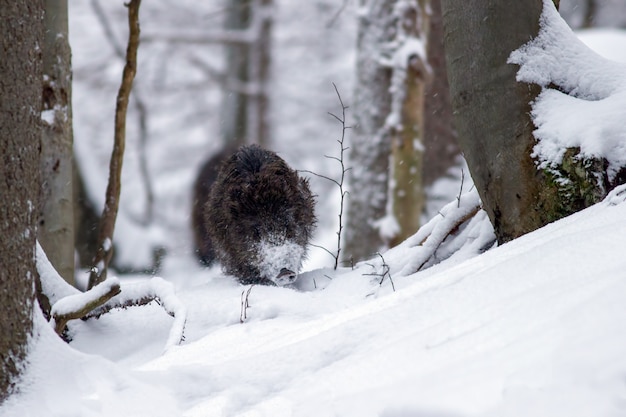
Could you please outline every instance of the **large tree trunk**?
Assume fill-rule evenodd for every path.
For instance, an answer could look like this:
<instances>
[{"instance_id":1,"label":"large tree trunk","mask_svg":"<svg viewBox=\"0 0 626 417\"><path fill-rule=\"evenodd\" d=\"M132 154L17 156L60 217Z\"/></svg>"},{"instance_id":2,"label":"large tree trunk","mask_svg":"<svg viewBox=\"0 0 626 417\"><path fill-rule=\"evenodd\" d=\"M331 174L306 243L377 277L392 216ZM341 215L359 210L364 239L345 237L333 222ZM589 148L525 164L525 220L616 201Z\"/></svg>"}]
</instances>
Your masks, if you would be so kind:
<instances>
[{"instance_id":1,"label":"large tree trunk","mask_svg":"<svg viewBox=\"0 0 626 417\"><path fill-rule=\"evenodd\" d=\"M0 63L0 148L2 153L0 191L3 201L0 207L0 222L3 226L0 246L0 404L12 393L19 374L23 369L29 341L33 327L33 312L35 300L34 283L37 273L35 262L35 245L37 210L39 199L39 149L41 138L42 64L40 47L43 43L43 18L44 9L42 0L15 1L11 0L0 0L0 48L3 52Z\"/></svg>"},{"instance_id":2,"label":"large tree trunk","mask_svg":"<svg viewBox=\"0 0 626 417\"><path fill-rule=\"evenodd\" d=\"M541 87L515 81L518 66L506 63L510 54L538 34L540 17L543 5L542 0L521 1L461 0L442 0L446 55L452 100L461 148L468 163L472 176L500 243L508 241L536 229L561 216L556 190L536 167L530 155L535 142L533 135L534 126L528 112Z\"/></svg>"},{"instance_id":3,"label":"large tree trunk","mask_svg":"<svg viewBox=\"0 0 626 417\"><path fill-rule=\"evenodd\" d=\"M53 266L68 283L74 285L74 236L72 170L73 140L72 130L70 49L68 39L67 0L46 0L45 25L45 35L43 47L43 68L44 74L43 97L43 117L44 123L41 148L42 201L38 232L38 238Z\"/></svg>"}]
</instances>

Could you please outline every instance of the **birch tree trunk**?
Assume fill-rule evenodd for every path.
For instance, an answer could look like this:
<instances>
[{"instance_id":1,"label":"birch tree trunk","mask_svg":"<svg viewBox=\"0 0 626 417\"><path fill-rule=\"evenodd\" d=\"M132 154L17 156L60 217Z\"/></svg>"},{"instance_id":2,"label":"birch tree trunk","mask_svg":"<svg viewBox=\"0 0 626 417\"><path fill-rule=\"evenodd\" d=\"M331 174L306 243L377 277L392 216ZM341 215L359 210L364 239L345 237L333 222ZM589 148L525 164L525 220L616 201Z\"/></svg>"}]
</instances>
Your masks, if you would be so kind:
<instances>
[{"instance_id":1,"label":"birch tree trunk","mask_svg":"<svg viewBox=\"0 0 626 417\"><path fill-rule=\"evenodd\" d=\"M71 55L68 40L68 27L67 0L46 0L45 4L46 10L44 18L45 28L45 35L43 47L43 68L44 74L43 97L43 131L41 149L40 167L42 180L42 196L38 233L38 238L52 264L59 273L70 285L74 285L74 233L72 172L73 139L72 130L71 93Z\"/></svg>"},{"instance_id":2,"label":"birch tree trunk","mask_svg":"<svg viewBox=\"0 0 626 417\"><path fill-rule=\"evenodd\" d=\"M0 404L13 392L16 382L24 368L29 340L32 336L36 278L35 251L36 227L40 180L39 173L39 148L41 140L42 63L40 46L43 42L43 19L44 8L42 0L15 1L11 0L0 0L0 49L3 53L0 65L0 148L2 155L0 166L0 194L4 200L0 207L0 222L3 226L0 242L0 345Z\"/></svg>"},{"instance_id":3,"label":"birch tree trunk","mask_svg":"<svg viewBox=\"0 0 626 417\"><path fill-rule=\"evenodd\" d=\"M392 68L381 63L381 48L392 40L396 22L392 19L394 0L374 1L362 0L358 3L362 11L359 17L359 22L357 46L357 73L353 109L355 123L350 138L349 165L352 169L349 175L350 192L347 204L344 257L356 261L369 257L384 247L385 242L376 225L376 221L385 218L387 211L387 204L391 145L390 132L384 126L391 109L391 95L389 88L391 82Z\"/></svg>"},{"instance_id":4,"label":"birch tree trunk","mask_svg":"<svg viewBox=\"0 0 626 417\"><path fill-rule=\"evenodd\" d=\"M414 0L392 0L376 1L362 0L357 49L357 82L354 101L355 124L349 150L350 188L347 211L346 243L343 257L357 261L367 258L389 246L398 243L417 230L424 201L422 179L424 115L424 89L429 76L429 70L426 58L426 44L428 33L428 1Z\"/></svg>"}]
</instances>

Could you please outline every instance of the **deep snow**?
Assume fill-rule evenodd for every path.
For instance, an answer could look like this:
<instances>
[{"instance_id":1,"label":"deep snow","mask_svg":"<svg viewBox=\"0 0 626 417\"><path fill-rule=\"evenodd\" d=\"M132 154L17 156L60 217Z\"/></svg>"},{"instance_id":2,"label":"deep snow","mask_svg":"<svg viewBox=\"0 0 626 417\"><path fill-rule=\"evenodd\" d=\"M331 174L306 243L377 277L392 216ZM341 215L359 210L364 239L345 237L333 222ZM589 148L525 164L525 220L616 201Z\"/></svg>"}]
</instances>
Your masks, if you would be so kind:
<instances>
[{"instance_id":1,"label":"deep snow","mask_svg":"<svg viewBox=\"0 0 626 417\"><path fill-rule=\"evenodd\" d=\"M240 323L242 293L247 289L215 270L208 272L174 264L166 266L167 274L178 280L178 296L189 310L184 344L161 351L173 321L158 305L115 312L97 320L71 322L74 340L69 347L59 340L41 317L36 321L40 339L35 348L22 391L0 410L3 416L237 416L501 416L620 416L626 414L626 336L624 320L626 313L625 247L626 243L626 189L622 187L604 202L464 262L447 261L417 274L394 277L395 293L387 280L380 286L378 278L365 276L372 267L361 263L355 270L316 270L303 274L301 280L326 280L325 289L306 291L275 287L252 287L246 321Z\"/></svg>"}]
</instances>

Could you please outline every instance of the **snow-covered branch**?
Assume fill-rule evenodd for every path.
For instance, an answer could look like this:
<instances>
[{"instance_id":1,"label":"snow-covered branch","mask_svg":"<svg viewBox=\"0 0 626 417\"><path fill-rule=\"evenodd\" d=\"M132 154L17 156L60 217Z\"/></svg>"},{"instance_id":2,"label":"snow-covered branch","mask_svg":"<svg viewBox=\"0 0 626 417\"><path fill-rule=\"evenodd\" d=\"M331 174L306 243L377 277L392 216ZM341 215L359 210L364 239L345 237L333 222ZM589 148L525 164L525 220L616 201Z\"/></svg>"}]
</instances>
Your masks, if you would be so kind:
<instances>
[{"instance_id":1,"label":"snow-covered branch","mask_svg":"<svg viewBox=\"0 0 626 417\"><path fill-rule=\"evenodd\" d=\"M481 209L481 203L476 189L462 195L442 208L437 216L423 226L416 233L401 244L385 253L386 262L393 267L395 276L408 276L456 255L463 256L469 256L481 253L493 246L496 239L491 225L485 211ZM369 261L374 263L377 267L377 261Z\"/></svg>"},{"instance_id":2,"label":"snow-covered branch","mask_svg":"<svg viewBox=\"0 0 626 417\"><path fill-rule=\"evenodd\" d=\"M167 341L165 345L166 350L172 346L180 344L184 338L184 331L187 315L187 309L176 295L173 284L158 277L155 277L149 280L130 284L123 286L123 291L102 306L94 310L86 316L87 318L98 317L113 309L146 305L155 300L171 316L175 318Z\"/></svg>"},{"instance_id":3,"label":"snow-covered branch","mask_svg":"<svg viewBox=\"0 0 626 417\"><path fill-rule=\"evenodd\" d=\"M68 321L82 318L94 309L100 306L109 300L114 296L120 293L120 285L118 277L108 277L105 281L85 292L72 295L62 298L52 305L50 323L58 335L62 334Z\"/></svg>"},{"instance_id":4,"label":"snow-covered branch","mask_svg":"<svg viewBox=\"0 0 626 417\"><path fill-rule=\"evenodd\" d=\"M95 308L103 304L120 292L119 280L114 277L109 278L99 285L84 293L67 284L50 263L41 245L37 241L36 248L36 262L39 278L41 284L39 290L42 293L39 298L43 295L50 306L50 324L60 336L69 320L82 318Z\"/></svg>"},{"instance_id":5,"label":"snow-covered branch","mask_svg":"<svg viewBox=\"0 0 626 417\"><path fill-rule=\"evenodd\" d=\"M145 305L153 301L159 303L174 320L165 348L177 345L182 341L187 314L186 308L175 294L173 284L157 277L147 281L125 285L122 293L118 277L109 277L102 283L83 293L66 283L50 263L39 242L37 242L36 251L36 263L41 283L39 291L43 294L52 306L50 310L50 324L60 336L69 320L87 318L96 318L115 308L124 308Z\"/></svg>"}]
</instances>

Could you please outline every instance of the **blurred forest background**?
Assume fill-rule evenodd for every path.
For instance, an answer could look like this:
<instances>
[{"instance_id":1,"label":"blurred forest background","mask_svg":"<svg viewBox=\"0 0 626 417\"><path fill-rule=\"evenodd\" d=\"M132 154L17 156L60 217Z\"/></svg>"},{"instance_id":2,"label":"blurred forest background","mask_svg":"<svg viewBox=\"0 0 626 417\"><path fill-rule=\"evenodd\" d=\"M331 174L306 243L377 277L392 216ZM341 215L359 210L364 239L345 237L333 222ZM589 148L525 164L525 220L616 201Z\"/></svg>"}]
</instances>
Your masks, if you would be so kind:
<instances>
[{"instance_id":1,"label":"blurred forest background","mask_svg":"<svg viewBox=\"0 0 626 417\"><path fill-rule=\"evenodd\" d=\"M349 196L347 201L348 227L345 261L370 255L415 232L419 221L433 216L441 206L472 185L456 143L443 56L439 0L423 3L431 12L420 33L411 34L427 48L426 60L420 64L424 83L416 90L423 100L418 106L424 116L412 147L421 179L415 190L418 203L412 203L412 230L404 230L390 214L390 184L398 185L392 177L394 151L389 143L383 145L381 175L367 179L380 185L359 182L374 162L361 160L357 152L376 139L358 131L368 107L390 106L393 97L367 96L366 71L374 64L363 61L374 54L383 56L390 51L372 49L363 38L363 18L358 0L314 0L302 2L283 0L234 0L228 1L154 0L144 2L140 11L141 35L137 73L128 112L122 193L115 237L115 267L120 271L156 272L162 259L183 259L194 262L190 219L193 182L202 163L227 143L259 143L278 152L293 168L336 179L341 176L341 166L329 156L339 156L342 126L329 112L340 116L342 109L333 82L346 106L347 159ZM127 34L127 11L122 2L92 0L69 2L69 29L73 74L73 119L75 162L81 177L76 212L83 226L76 229L81 266L88 267L96 248L88 245L93 223L103 208L113 136L115 100L124 62ZM626 4L621 0L561 0L561 13L574 29L626 28ZM336 185L318 176L307 174L317 198L319 225L313 243L330 249L335 248L341 197ZM331 265L333 260L323 249L312 248L307 268ZM354 214L379 207L365 223ZM369 244L364 248L351 247L355 241ZM377 39L381 48L391 40ZM360 225L371 230L354 233Z\"/></svg>"}]
</instances>

